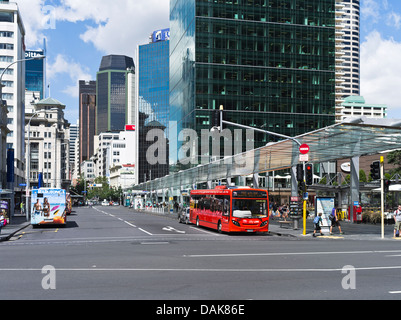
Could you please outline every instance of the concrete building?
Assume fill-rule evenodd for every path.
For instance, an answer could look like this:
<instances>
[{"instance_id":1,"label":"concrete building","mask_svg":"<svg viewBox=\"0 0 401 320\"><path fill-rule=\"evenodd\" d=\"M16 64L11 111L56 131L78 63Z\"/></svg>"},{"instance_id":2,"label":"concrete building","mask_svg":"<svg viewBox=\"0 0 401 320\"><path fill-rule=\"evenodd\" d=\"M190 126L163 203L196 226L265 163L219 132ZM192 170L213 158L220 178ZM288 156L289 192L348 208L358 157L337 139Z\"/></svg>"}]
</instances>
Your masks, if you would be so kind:
<instances>
[{"instance_id":1,"label":"concrete building","mask_svg":"<svg viewBox=\"0 0 401 320\"><path fill-rule=\"evenodd\" d=\"M21 195L22 189L18 186L25 181L25 174L24 170L25 158L24 142L25 118L25 63L17 63L5 70L11 63L25 58L25 30L17 3L7 1L0 1L0 72L5 71L2 80L3 87L2 92L2 101L6 103L8 111L7 118L7 126L8 130L7 137L7 149L12 149L14 154L14 166L13 183L15 195L18 199ZM1 159L2 163L5 160Z\"/></svg>"},{"instance_id":2,"label":"concrete building","mask_svg":"<svg viewBox=\"0 0 401 320\"><path fill-rule=\"evenodd\" d=\"M344 101L341 106L342 107L340 115L342 121L343 120L348 117L361 117L363 116L369 118L375 118L382 119L387 117L387 105L371 104L367 104L365 100L362 96L348 96Z\"/></svg>"},{"instance_id":3,"label":"concrete building","mask_svg":"<svg viewBox=\"0 0 401 320\"><path fill-rule=\"evenodd\" d=\"M39 187L39 178L43 179L43 187L59 188L63 188L68 190L71 182L70 170L69 151L70 124L65 120L64 115L65 105L53 98L48 98L35 103L32 110L26 114L27 133L25 139L28 145L28 134L30 146L27 150L29 150L28 159L30 176L29 176L31 188Z\"/></svg>"}]
</instances>

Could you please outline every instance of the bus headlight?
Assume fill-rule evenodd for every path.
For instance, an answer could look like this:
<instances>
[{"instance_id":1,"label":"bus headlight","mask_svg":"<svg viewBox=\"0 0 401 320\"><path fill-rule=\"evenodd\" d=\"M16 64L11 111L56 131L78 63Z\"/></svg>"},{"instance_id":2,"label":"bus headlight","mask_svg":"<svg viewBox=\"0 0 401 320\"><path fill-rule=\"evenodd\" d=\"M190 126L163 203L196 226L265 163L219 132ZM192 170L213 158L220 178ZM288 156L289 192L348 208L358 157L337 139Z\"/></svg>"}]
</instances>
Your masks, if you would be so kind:
<instances>
[{"instance_id":1,"label":"bus headlight","mask_svg":"<svg viewBox=\"0 0 401 320\"><path fill-rule=\"evenodd\" d=\"M232 223L236 226L240 227L240 225L238 221L234 220L232 220Z\"/></svg>"},{"instance_id":2,"label":"bus headlight","mask_svg":"<svg viewBox=\"0 0 401 320\"><path fill-rule=\"evenodd\" d=\"M267 225L268 224L268 220L267 220L263 222L262 223L260 226L261 227L263 227Z\"/></svg>"}]
</instances>

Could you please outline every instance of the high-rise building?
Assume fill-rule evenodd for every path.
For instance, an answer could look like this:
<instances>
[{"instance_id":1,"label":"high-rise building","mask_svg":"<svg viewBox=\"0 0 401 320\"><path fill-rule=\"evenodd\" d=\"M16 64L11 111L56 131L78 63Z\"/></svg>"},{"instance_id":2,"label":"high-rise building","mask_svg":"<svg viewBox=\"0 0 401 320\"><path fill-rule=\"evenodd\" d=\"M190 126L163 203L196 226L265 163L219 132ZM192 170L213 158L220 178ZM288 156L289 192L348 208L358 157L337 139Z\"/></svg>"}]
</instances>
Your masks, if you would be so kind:
<instances>
[{"instance_id":1,"label":"high-rise building","mask_svg":"<svg viewBox=\"0 0 401 320\"><path fill-rule=\"evenodd\" d=\"M5 71L2 80L2 102L7 104L8 113L7 118L7 127L9 131L7 135L7 149L12 149L14 154L14 186L18 186L25 181L24 165L25 161L24 139L25 129L25 108L24 104L25 94L25 63L17 63L9 67L11 63L25 58L25 31L17 3L6 1L0 1L0 72ZM19 192L18 187L14 188L18 198Z\"/></svg>"},{"instance_id":2,"label":"high-rise building","mask_svg":"<svg viewBox=\"0 0 401 320\"><path fill-rule=\"evenodd\" d=\"M97 109L96 114L97 120L96 129L97 135L103 132L118 131L123 131L126 123L128 125L131 121L130 117L133 106L128 104L129 98L135 90L135 68L133 59L129 57L120 55L109 55L103 57L101 63L97 77Z\"/></svg>"},{"instance_id":3,"label":"high-rise building","mask_svg":"<svg viewBox=\"0 0 401 320\"><path fill-rule=\"evenodd\" d=\"M79 80L79 125L80 129L79 134L79 155L80 163L90 159L90 158L94 153L94 137L96 134L96 81L87 81Z\"/></svg>"},{"instance_id":4,"label":"high-rise building","mask_svg":"<svg viewBox=\"0 0 401 320\"><path fill-rule=\"evenodd\" d=\"M25 84L26 90L36 92L40 92L40 100L44 99L44 95L45 91L44 86L45 82L44 78L45 74L45 59L39 59L37 60L30 60L26 61L26 79ZM29 58L33 58L37 56L45 56L45 50L30 50L25 52L25 57L29 59Z\"/></svg>"},{"instance_id":5,"label":"high-rise building","mask_svg":"<svg viewBox=\"0 0 401 320\"><path fill-rule=\"evenodd\" d=\"M345 112L343 105L344 101L349 96L360 96L360 0L346 0L336 2L336 31L335 35L336 45L336 121L340 122Z\"/></svg>"},{"instance_id":6,"label":"high-rise building","mask_svg":"<svg viewBox=\"0 0 401 320\"><path fill-rule=\"evenodd\" d=\"M155 31L150 37L150 44L140 45L138 49L138 61L137 65L138 81L138 107L139 113L138 120L136 124L139 131L139 149L140 149L138 162L140 171L139 180L141 182L145 181L145 177L154 179L164 176L168 174L168 152L165 153L166 158L165 163L150 165L147 160L146 148L150 145L146 140L146 136L149 130L157 128L164 131L166 137L168 140L169 112L170 108L169 101L169 29Z\"/></svg>"},{"instance_id":7,"label":"high-rise building","mask_svg":"<svg viewBox=\"0 0 401 320\"><path fill-rule=\"evenodd\" d=\"M291 136L297 135L333 124L335 120L335 4L337 0L284 1L280 0L242 0L226 2L214 2L198 0L170 0L171 37L170 42L170 160L179 163L178 152L180 145L173 137L172 131L179 133L185 128L195 129L199 136L202 129L211 129L213 113L222 105L224 109L224 119L228 121L264 129ZM254 147L260 147L271 141L277 141L276 137L256 132Z\"/></svg>"}]
</instances>

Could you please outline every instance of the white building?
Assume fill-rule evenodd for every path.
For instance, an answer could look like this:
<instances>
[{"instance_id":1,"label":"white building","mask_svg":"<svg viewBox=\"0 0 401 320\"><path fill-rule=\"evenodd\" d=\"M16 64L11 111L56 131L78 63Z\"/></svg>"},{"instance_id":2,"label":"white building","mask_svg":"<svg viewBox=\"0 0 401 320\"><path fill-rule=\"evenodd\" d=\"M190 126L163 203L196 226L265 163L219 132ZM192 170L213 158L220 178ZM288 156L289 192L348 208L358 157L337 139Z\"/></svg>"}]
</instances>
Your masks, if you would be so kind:
<instances>
[{"instance_id":1,"label":"white building","mask_svg":"<svg viewBox=\"0 0 401 320\"><path fill-rule=\"evenodd\" d=\"M71 181L70 173L69 150L69 128L70 124L64 118L64 113L65 105L58 101L52 98L48 98L35 103L32 110L28 109L25 120L27 125L26 132L27 153L29 149L27 156L27 163L29 164L30 182L30 187L38 187L39 183L40 174L42 174L43 180L43 187L60 188L69 189ZM30 147L28 148L28 134Z\"/></svg>"},{"instance_id":2,"label":"white building","mask_svg":"<svg viewBox=\"0 0 401 320\"><path fill-rule=\"evenodd\" d=\"M17 4L16 2L0 1L0 72L6 70L2 78L3 89L2 90L2 100L6 102L8 110L7 121L7 126L9 131L7 135L7 149L14 149L14 191L22 191L18 186L25 181L24 164L25 164L24 133L25 126L24 122L25 112L25 106L24 102L25 96L25 63L17 63L8 68L10 64L18 60L25 59L25 30Z\"/></svg>"},{"instance_id":3,"label":"white building","mask_svg":"<svg viewBox=\"0 0 401 320\"><path fill-rule=\"evenodd\" d=\"M350 96L346 98L342 104L342 110L340 114L341 118L341 121L349 117L356 117L379 118L383 119L387 117L387 105L371 104L366 104L365 99L360 96Z\"/></svg>"}]
</instances>

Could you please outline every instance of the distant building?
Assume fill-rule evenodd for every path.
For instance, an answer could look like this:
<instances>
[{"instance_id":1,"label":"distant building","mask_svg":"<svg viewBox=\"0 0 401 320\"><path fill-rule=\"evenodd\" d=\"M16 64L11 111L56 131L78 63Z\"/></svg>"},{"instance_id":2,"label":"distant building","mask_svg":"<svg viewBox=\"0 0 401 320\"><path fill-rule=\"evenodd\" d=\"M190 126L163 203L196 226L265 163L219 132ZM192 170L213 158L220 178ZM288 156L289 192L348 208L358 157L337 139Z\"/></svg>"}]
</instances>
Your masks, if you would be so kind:
<instances>
[{"instance_id":1,"label":"distant building","mask_svg":"<svg viewBox=\"0 0 401 320\"><path fill-rule=\"evenodd\" d=\"M342 110L340 114L341 116L341 121L348 117L359 117L364 116L368 118L387 118L387 106L379 104L367 104L362 96L350 96L344 99L346 100L342 104Z\"/></svg>"},{"instance_id":2,"label":"distant building","mask_svg":"<svg viewBox=\"0 0 401 320\"><path fill-rule=\"evenodd\" d=\"M79 136L79 154L80 164L84 161L89 160L94 153L94 137L96 134L96 81L85 81L81 80L79 83L79 125L80 129Z\"/></svg>"},{"instance_id":3,"label":"distant building","mask_svg":"<svg viewBox=\"0 0 401 320\"><path fill-rule=\"evenodd\" d=\"M26 61L26 77L25 86L26 90L31 91L35 91L40 93L39 97L41 100L45 98L45 87L44 89L45 81L45 59L38 60L30 60ZM25 52L25 58L32 58L36 56L45 56L45 50L30 50Z\"/></svg>"},{"instance_id":4,"label":"distant building","mask_svg":"<svg viewBox=\"0 0 401 320\"><path fill-rule=\"evenodd\" d=\"M39 180L41 176L43 180L43 187L61 188L68 189L71 182L70 173L69 150L69 135L70 125L64 116L65 105L53 98L47 98L35 103L34 108L26 114L25 122L27 126L31 118L29 129L27 128L25 140L28 145L28 133L30 146L29 151L30 186L34 188L39 186ZM41 110L43 111L32 117L34 113Z\"/></svg>"},{"instance_id":5,"label":"distant building","mask_svg":"<svg viewBox=\"0 0 401 320\"><path fill-rule=\"evenodd\" d=\"M129 57L120 55L103 56L97 77L97 93L96 130L97 134L104 132L114 132L124 130L124 125L132 123L132 108L135 106L129 105L128 101L136 102L130 98L135 91L135 68L133 59Z\"/></svg>"}]
</instances>

